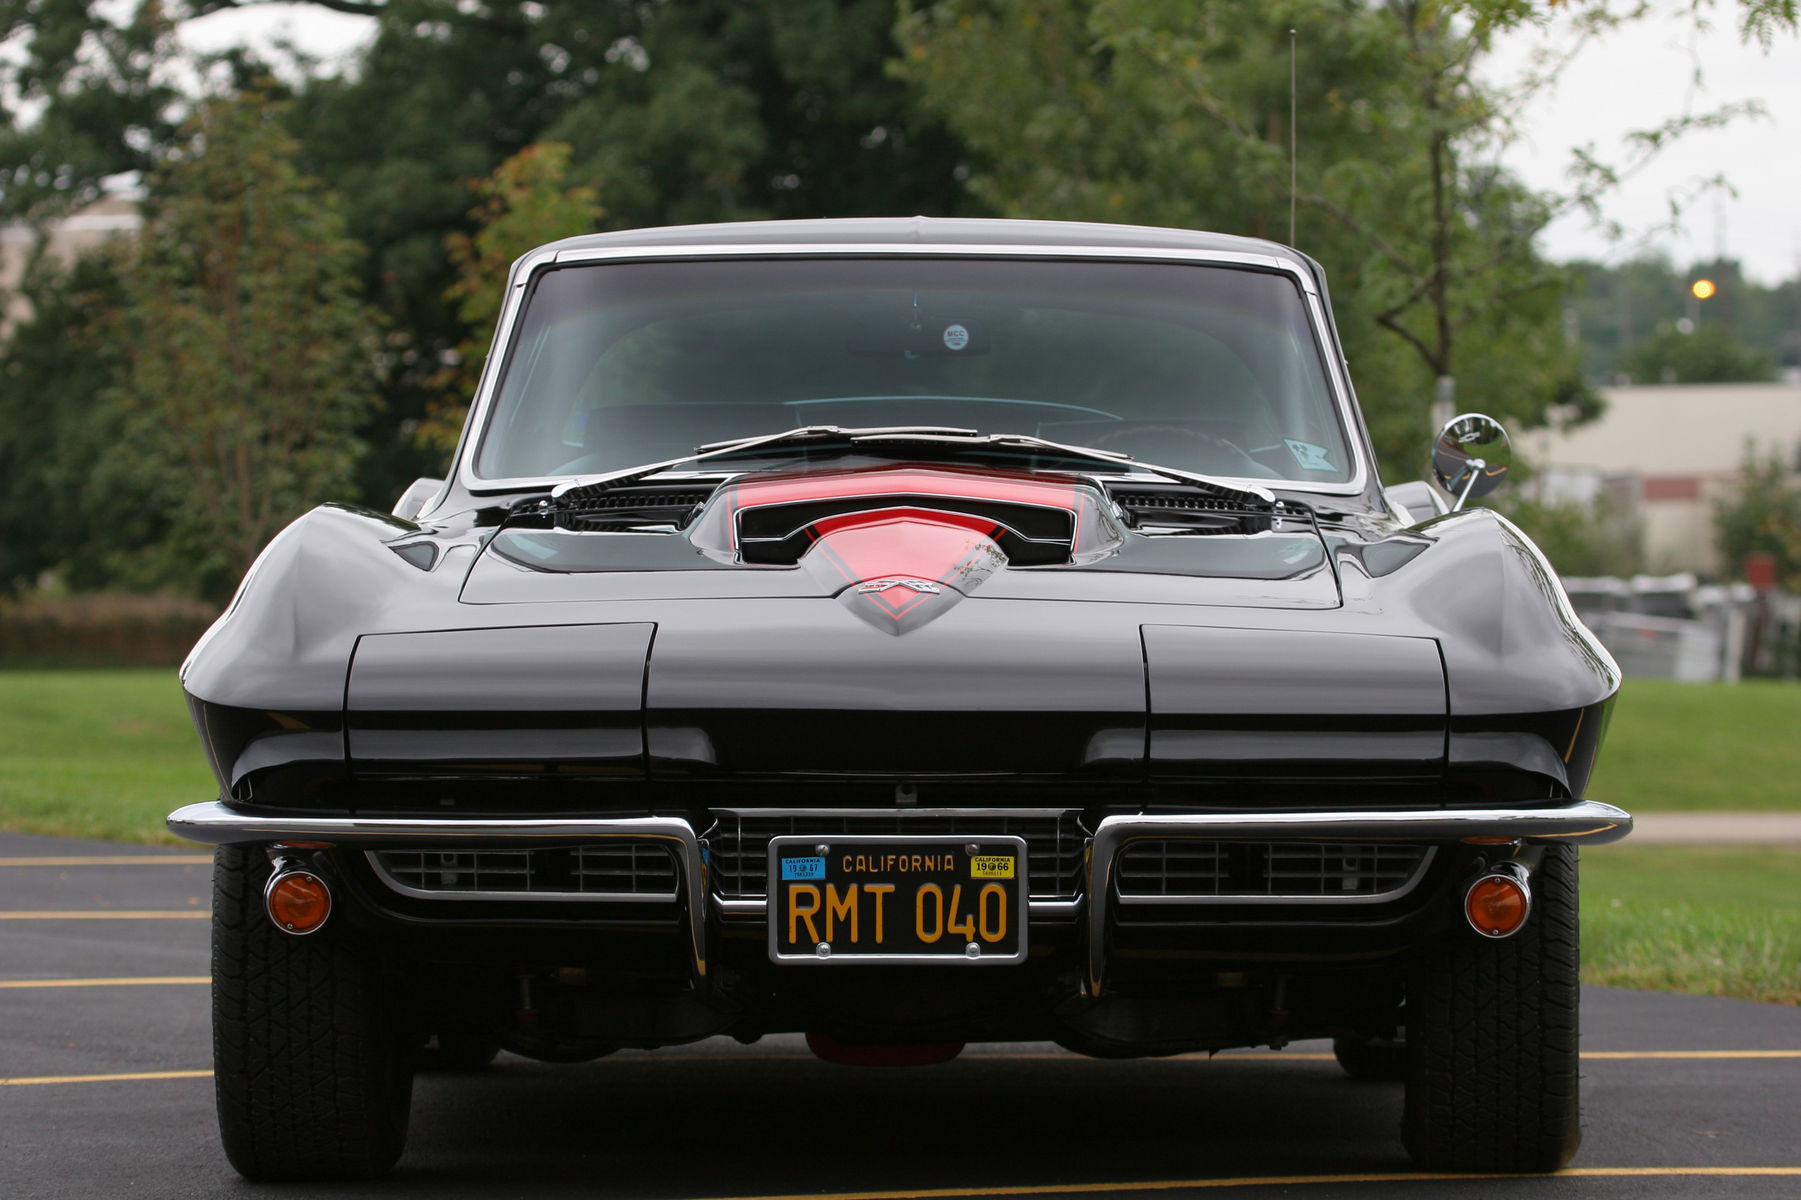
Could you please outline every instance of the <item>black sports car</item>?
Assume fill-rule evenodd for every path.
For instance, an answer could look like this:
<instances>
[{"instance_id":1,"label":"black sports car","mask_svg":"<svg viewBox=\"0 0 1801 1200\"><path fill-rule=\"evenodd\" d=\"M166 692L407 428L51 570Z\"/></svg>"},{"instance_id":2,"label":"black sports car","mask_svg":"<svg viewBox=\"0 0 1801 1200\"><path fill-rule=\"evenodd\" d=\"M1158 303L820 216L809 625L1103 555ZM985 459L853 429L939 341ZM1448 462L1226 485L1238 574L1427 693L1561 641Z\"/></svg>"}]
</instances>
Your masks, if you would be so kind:
<instances>
[{"instance_id":1,"label":"black sports car","mask_svg":"<svg viewBox=\"0 0 1801 1200\"><path fill-rule=\"evenodd\" d=\"M1443 492L1379 483L1316 263L1272 243L1180 231L1055 223L908 219L724 225L586 236L539 248L515 263L493 348L449 477L410 488L392 515L325 505L276 537L181 672L221 794L169 817L176 833L217 846L213 995L219 1120L230 1161L253 1179L378 1173L401 1154L414 1069L485 1062L499 1049L558 1062L709 1037L803 1030L819 1055L842 1062L934 1062L973 1040L1050 1039L1087 1055L1153 1055L1330 1036L1351 1074L1406 1079L1404 1142L1426 1169L1515 1171L1557 1168L1577 1147L1577 843L1623 837L1631 817L1584 796L1620 677L1531 542L1499 515L1460 506L1500 480L1505 436L1484 417L1453 420L1436 446Z\"/></svg>"}]
</instances>

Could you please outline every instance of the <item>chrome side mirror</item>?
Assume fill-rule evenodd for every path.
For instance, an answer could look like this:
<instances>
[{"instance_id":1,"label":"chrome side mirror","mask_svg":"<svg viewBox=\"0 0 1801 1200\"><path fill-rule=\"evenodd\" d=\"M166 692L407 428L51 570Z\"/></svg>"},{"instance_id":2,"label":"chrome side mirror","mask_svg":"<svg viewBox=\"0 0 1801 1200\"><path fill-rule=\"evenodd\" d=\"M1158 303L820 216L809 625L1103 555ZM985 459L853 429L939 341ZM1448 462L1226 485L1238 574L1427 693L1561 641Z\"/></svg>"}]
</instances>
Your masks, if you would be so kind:
<instances>
[{"instance_id":1,"label":"chrome side mirror","mask_svg":"<svg viewBox=\"0 0 1801 1200\"><path fill-rule=\"evenodd\" d=\"M1432 467L1438 482L1454 500L1452 511L1459 511L1468 500L1481 497L1495 490L1503 481L1511 465L1512 453L1509 438L1500 423L1485 415L1471 413L1457 416L1445 425L1434 444Z\"/></svg>"}]
</instances>

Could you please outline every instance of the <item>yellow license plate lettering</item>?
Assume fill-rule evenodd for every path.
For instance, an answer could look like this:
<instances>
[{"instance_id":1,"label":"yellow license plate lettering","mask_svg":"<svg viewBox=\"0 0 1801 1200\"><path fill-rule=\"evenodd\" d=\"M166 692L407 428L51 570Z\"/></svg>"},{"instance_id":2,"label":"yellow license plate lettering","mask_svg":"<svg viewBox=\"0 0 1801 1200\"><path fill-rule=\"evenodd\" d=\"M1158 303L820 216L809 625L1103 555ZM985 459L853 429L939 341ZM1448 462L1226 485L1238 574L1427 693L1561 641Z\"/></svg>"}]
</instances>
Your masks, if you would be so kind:
<instances>
[{"instance_id":1,"label":"yellow license plate lettering","mask_svg":"<svg viewBox=\"0 0 1801 1200\"><path fill-rule=\"evenodd\" d=\"M800 923L804 923L807 929L809 945L816 945L821 941L812 918L820 912L821 896L818 887L812 884L790 883L789 888L789 931L788 940L790 944L799 944L798 928ZM804 909L800 902L803 896L811 902Z\"/></svg>"},{"instance_id":2,"label":"yellow license plate lettering","mask_svg":"<svg viewBox=\"0 0 1801 1200\"><path fill-rule=\"evenodd\" d=\"M961 884L953 886L949 916L947 920L947 929L950 933L960 936L966 941L973 941L976 935L976 920L974 915L968 915L959 920L958 916L961 900Z\"/></svg>"},{"instance_id":3,"label":"yellow license plate lettering","mask_svg":"<svg viewBox=\"0 0 1801 1200\"><path fill-rule=\"evenodd\" d=\"M859 938L858 888L856 884L846 884L844 896L840 897L837 885L828 884L826 890L825 941L832 942L835 937L835 923L841 919L848 919L851 943L856 943Z\"/></svg>"},{"instance_id":4,"label":"yellow license plate lettering","mask_svg":"<svg viewBox=\"0 0 1801 1200\"><path fill-rule=\"evenodd\" d=\"M876 843L811 852L818 857L807 862L817 873L789 867L791 859L781 859L783 879L769 878L771 951L779 960L808 959L923 961L944 958L994 960L1010 953L1021 958L1026 935L1025 860L1012 846L994 846L1008 853L971 854L946 842L919 845L920 853ZM913 908L911 928L906 907L910 894Z\"/></svg>"},{"instance_id":5,"label":"yellow license plate lettering","mask_svg":"<svg viewBox=\"0 0 1801 1200\"><path fill-rule=\"evenodd\" d=\"M872 898L874 909L874 942L879 945L883 943L885 931L884 924L886 896L896 890L893 884L864 884L861 889Z\"/></svg>"},{"instance_id":6,"label":"yellow license plate lettering","mask_svg":"<svg viewBox=\"0 0 1801 1200\"><path fill-rule=\"evenodd\" d=\"M937 942L944 934L944 896L941 888L936 884L929 883L920 886L916 893L916 933L920 941L928 944ZM931 897L932 918L929 927L927 920L927 896Z\"/></svg>"},{"instance_id":7,"label":"yellow license plate lettering","mask_svg":"<svg viewBox=\"0 0 1801 1200\"><path fill-rule=\"evenodd\" d=\"M978 900L978 909L980 920L980 937L990 944L1003 940L1007 932L1007 892L1001 884L989 883L982 888ZM990 904L991 898L995 904Z\"/></svg>"}]
</instances>

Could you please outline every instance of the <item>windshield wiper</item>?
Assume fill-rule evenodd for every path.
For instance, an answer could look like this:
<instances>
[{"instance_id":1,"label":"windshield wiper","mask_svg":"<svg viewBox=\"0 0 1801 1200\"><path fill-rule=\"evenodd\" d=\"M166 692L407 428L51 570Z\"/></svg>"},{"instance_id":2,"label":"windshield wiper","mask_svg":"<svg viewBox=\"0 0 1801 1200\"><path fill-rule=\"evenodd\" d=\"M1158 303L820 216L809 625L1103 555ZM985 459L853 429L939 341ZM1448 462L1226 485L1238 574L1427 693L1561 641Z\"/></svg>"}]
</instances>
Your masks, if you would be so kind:
<instances>
[{"instance_id":1,"label":"windshield wiper","mask_svg":"<svg viewBox=\"0 0 1801 1200\"><path fill-rule=\"evenodd\" d=\"M946 434L891 435L878 431L868 431L854 440L859 443L892 440L946 444L992 446L1007 449L1034 449L1163 475L1167 478L1236 497L1249 497L1265 503L1274 503L1274 494L1255 485L1228 482L1203 474L1140 461L1127 453L1056 442L1033 435L1011 433L991 434L964 433Z\"/></svg>"},{"instance_id":2,"label":"windshield wiper","mask_svg":"<svg viewBox=\"0 0 1801 1200\"><path fill-rule=\"evenodd\" d=\"M939 436L974 435L976 431L944 426L902 426L846 430L832 424L799 427L776 433L727 440L699 445L694 453L667 460L569 480L554 487L549 495L552 502L567 497L578 499L594 496L612 488L626 486L667 469L759 449L829 444L849 446L865 435L934 435Z\"/></svg>"},{"instance_id":3,"label":"windshield wiper","mask_svg":"<svg viewBox=\"0 0 1801 1200\"><path fill-rule=\"evenodd\" d=\"M787 448L850 447L885 443L1037 450L1137 471L1146 471L1226 496L1274 503L1274 495L1261 487L1223 481L1199 473L1142 462L1129 455L1103 449L1062 444L1026 434L983 434L971 429L942 426L902 426L847 429L831 425L814 425L768 434L703 444L691 455L569 480L554 487L548 502L591 500L611 489L630 485L664 470L756 451Z\"/></svg>"}]
</instances>

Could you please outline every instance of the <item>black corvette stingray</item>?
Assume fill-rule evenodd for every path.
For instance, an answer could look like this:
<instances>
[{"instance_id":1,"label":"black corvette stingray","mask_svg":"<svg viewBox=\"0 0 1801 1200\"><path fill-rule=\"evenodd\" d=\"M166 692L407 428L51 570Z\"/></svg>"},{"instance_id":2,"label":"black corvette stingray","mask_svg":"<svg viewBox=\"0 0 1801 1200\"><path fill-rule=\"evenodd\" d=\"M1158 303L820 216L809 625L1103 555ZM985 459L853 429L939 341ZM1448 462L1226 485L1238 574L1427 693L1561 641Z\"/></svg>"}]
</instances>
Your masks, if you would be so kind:
<instances>
[{"instance_id":1,"label":"black corvette stingray","mask_svg":"<svg viewBox=\"0 0 1801 1200\"><path fill-rule=\"evenodd\" d=\"M170 816L178 834L217 845L214 1014L220 1120L227 1154L251 1178L320 1178L381 1172L401 1154L413 1071L486 1062L498 1049L558 1062L709 1037L803 1030L819 1054L842 1062L930 1062L978 1040L1052 1039L1081 1053L1122 1057L1331 1037L1351 1074L1406 1080L1405 1145L1426 1169L1538 1172L1562 1165L1577 1146L1577 844L1623 837L1631 817L1584 797L1620 677L1530 540L1492 511L1464 507L1505 473L1505 434L1479 415L1452 421L1434 451L1443 488L1380 483L1316 264L1282 245L1179 231L1049 223L909 219L709 226L588 236L542 247L515 263L496 340L448 479L419 481L390 514L326 505L273 540L181 673L221 793Z\"/></svg>"}]
</instances>

